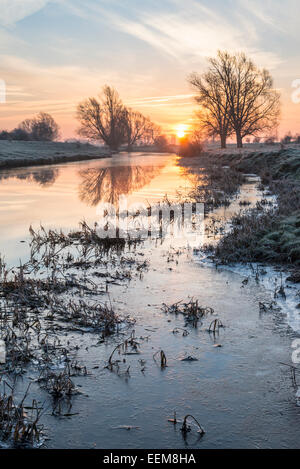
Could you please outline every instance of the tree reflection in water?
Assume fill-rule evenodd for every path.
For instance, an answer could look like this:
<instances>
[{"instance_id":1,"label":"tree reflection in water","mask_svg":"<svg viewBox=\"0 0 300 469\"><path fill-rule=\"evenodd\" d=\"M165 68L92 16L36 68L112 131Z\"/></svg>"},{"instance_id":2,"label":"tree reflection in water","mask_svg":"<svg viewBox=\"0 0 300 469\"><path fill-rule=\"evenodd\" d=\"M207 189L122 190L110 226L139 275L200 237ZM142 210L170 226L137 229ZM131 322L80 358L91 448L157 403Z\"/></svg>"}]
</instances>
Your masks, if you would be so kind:
<instances>
[{"instance_id":1,"label":"tree reflection in water","mask_svg":"<svg viewBox=\"0 0 300 469\"><path fill-rule=\"evenodd\" d=\"M96 206L99 202L104 203L118 204L120 195L128 195L135 191L140 189L149 184L151 180L159 174L164 166L127 166L115 166L104 168L92 168L83 170L79 172L82 181L79 187L79 197L81 201L91 206Z\"/></svg>"},{"instance_id":2,"label":"tree reflection in water","mask_svg":"<svg viewBox=\"0 0 300 469\"><path fill-rule=\"evenodd\" d=\"M31 170L21 170L21 172L13 173L14 172L4 173L0 175L0 180L5 179L9 179L14 177L20 180L25 180L29 182L37 183L43 187L49 187L54 184L59 174L59 169L55 168L43 168L45 169Z\"/></svg>"},{"instance_id":3,"label":"tree reflection in water","mask_svg":"<svg viewBox=\"0 0 300 469\"><path fill-rule=\"evenodd\" d=\"M54 169L49 168L45 169L42 169L37 171L33 171L29 174L22 175L16 176L20 179L25 179L37 183L43 187L48 187L54 184L59 174L59 169Z\"/></svg>"}]
</instances>

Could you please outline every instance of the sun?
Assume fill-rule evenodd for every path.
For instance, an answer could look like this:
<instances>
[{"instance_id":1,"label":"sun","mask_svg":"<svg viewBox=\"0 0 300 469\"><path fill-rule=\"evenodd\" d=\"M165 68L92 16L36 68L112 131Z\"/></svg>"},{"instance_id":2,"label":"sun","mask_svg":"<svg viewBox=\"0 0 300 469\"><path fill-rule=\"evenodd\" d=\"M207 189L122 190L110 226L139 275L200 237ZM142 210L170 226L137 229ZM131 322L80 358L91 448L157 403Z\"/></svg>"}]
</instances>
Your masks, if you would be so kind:
<instances>
[{"instance_id":1,"label":"sun","mask_svg":"<svg viewBox=\"0 0 300 469\"><path fill-rule=\"evenodd\" d=\"M176 133L178 138L181 139L185 137L187 129L187 125L183 124L180 124L176 126Z\"/></svg>"}]
</instances>

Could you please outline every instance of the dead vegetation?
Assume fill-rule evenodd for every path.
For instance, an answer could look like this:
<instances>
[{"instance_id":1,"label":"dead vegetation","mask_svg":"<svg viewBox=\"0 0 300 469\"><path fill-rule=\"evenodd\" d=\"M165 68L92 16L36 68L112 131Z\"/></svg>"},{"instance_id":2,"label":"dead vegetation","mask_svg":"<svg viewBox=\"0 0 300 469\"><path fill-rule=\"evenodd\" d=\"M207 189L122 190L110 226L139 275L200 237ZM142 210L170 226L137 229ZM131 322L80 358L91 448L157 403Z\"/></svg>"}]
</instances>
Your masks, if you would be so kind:
<instances>
[{"instance_id":1,"label":"dead vegetation","mask_svg":"<svg viewBox=\"0 0 300 469\"><path fill-rule=\"evenodd\" d=\"M128 338L123 341L116 346L113 350L108 360L108 363L106 367L108 369L115 372L120 375L121 373L120 363L126 364L126 358L123 357L123 359L119 358L118 359L114 358L115 354L117 353L119 357L126 355L134 355L139 354L139 349L140 345L135 336L135 331L133 330ZM130 366L126 366L125 374L129 376Z\"/></svg>"},{"instance_id":2,"label":"dead vegetation","mask_svg":"<svg viewBox=\"0 0 300 469\"><path fill-rule=\"evenodd\" d=\"M214 334L220 331L219 330L219 329L224 327L221 321L222 320L216 319L214 320L213 320L209 326L208 331L209 333L213 333Z\"/></svg>"},{"instance_id":3,"label":"dead vegetation","mask_svg":"<svg viewBox=\"0 0 300 469\"><path fill-rule=\"evenodd\" d=\"M185 434L191 431L191 427L192 426L188 425L188 419L192 419L196 424L198 428L198 434L199 432L202 436L205 432L204 430L196 418L189 414L185 416L183 422L181 429L181 431Z\"/></svg>"},{"instance_id":4,"label":"dead vegetation","mask_svg":"<svg viewBox=\"0 0 300 469\"><path fill-rule=\"evenodd\" d=\"M158 356L159 354L160 361L160 365L161 369L163 369L167 367L167 359L165 354L163 350L158 350L153 356L153 360L156 361L157 354Z\"/></svg>"},{"instance_id":5,"label":"dead vegetation","mask_svg":"<svg viewBox=\"0 0 300 469\"><path fill-rule=\"evenodd\" d=\"M162 310L166 313L174 314L176 315L180 314L184 315L185 321L185 326L190 325L197 327L199 321L208 316L214 314L213 308L209 307L204 307L199 304L199 301L192 298L189 302L185 302L181 301L175 303L171 305L167 305L163 303Z\"/></svg>"},{"instance_id":6,"label":"dead vegetation","mask_svg":"<svg viewBox=\"0 0 300 469\"><path fill-rule=\"evenodd\" d=\"M1 379L0 385L2 389L0 393L0 434L2 440L12 444L14 446L31 446L41 444L42 432L43 428L39 423L43 410L34 399L30 406L25 404L28 395L29 387L27 389L22 399L17 404L14 395L14 385L12 386L6 381Z\"/></svg>"},{"instance_id":7,"label":"dead vegetation","mask_svg":"<svg viewBox=\"0 0 300 469\"><path fill-rule=\"evenodd\" d=\"M86 366L79 363L76 357L79 347L68 338L70 333L84 334L93 333L98 335L99 343L109 336L118 332L121 326L130 326L134 323L130 318L117 315L110 301L109 292L109 284L129 282L133 276L139 277L148 265L146 260L136 255L137 240L105 239L98 236L96 225L92 230L86 223L82 223L79 231L66 234L60 231L46 230L42 227L38 233L31 228L30 258L27 262L11 269L0 258L0 339L5 343L5 359L0 366L0 374L4 383L5 376L12 379L17 387L19 378L27 373L29 367L36 376L35 382L48 393L53 415L64 416L71 416L72 402L73 397L79 392L72 378L89 374ZM10 439L13 432L13 442L33 444L38 440L40 433L38 425L41 413L35 402L31 407L36 419L27 418L23 410L23 402L19 405L14 404L14 399L6 391L0 398L0 422L3 430L1 439ZM124 346L134 349L135 339L133 333ZM110 363L111 367L116 366L111 357Z\"/></svg>"},{"instance_id":8,"label":"dead vegetation","mask_svg":"<svg viewBox=\"0 0 300 469\"><path fill-rule=\"evenodd\" d=\"M286 264L300 266L300 211L299 168L300 162L299 149L285 150L268 154L253 154L237 157L228 155L224 157L230 165L238 170L245 170L258 172L261 177L261 190L267 190L267 194L273 196L273 202L264 198L253 208L242 211L231 219L231 230L225 234L216 247L207 246L206 250L211 251L216 261L225 264L236 262L262 262Z\"/></svg>"},{"instance_id":9,"label":"dead vegetation","mask_svg":"<svg viewBox=\"0 0 300 469\"><path fill-rule=\"evenodd\" d=\"M224 166L224 162L220 159L214 158L204 153L196 161L192 158L181 158L179 164L185 168L185 172L193 184L193 188L188 195L189 201L204 203L206 212L218 207L229 205L232 197L238 193L240 185L246 180L243 174L233 167L229 166Z\"/></svg>"},{"instance_id":10,"label":"dead vegetation","mask_svg":"<svg viewBox=\"0 0 300 469\"><path fill-rule=\"evenodd\" d=\"M198 428L197 432L202 436L205 434L205 431L199 422L193 415L189 414L186 415L182 420L177 418L177 415L175 410L174 413L174 418L170 419L167 421L175 425L179 423L183 423L180 429L183 434L184 437L186 437L188 433L192 431L192 428L190 424L188 424L188 421L192 421L195 425L196 423L196 428Z\"/></svg>"}]
</instances>

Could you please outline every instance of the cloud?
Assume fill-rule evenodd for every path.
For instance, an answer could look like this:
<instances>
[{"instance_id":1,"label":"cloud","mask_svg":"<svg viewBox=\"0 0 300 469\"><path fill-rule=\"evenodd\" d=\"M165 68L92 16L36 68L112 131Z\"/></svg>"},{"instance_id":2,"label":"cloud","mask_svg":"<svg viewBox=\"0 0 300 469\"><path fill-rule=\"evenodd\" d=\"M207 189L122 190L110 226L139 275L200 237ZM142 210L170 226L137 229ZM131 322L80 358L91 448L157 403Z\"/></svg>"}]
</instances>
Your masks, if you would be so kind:
<instances>
[{"instance_id":1,"label":"cloud","mask_svg":"<svg viewBox=\"0 0 300 469\"><path fill-rule=\"evenodd\" d=\"M0 24L3 26L8 26L12 25L28 16L33 14L45 7L47 3L52 0L0 0L0 7L1 11L0 18Z\"/></svg>"},{"instance_id":2,"label":"cloud","mask_svg":"<svg viewBox=\"0 0 300 469\"><path fill-rule=\"evenodd\" d=\"M102 85L109 83L115 85L121 91L121 95L126 95L122 91L128 89L128 81L134 90L144 91L141 86L148 88L147 77L138 75L129 78L127 73L120 74L110 70L104 71L101 66L93 69L78 65L42 65L35 61L12 55L0 55L1 67L1 77L3 76L7 85L7 104L1 107L1 114L3 119L14 115L17 122L25 117L41 111L49 112L55 115L64 114L74 119L76 105L83 99L89 96L98 94ZM143 97L135 101L140 101L140 106L142 106Z\"/></svg>"},{"instance_id":3,"label":"cloud","mask_svg":"<svg viewBox=\"0 0 300 469\"><path fill-rule=\"evenodd\" d=\"M281 24L289 29L284 35L284 41L288 41L292 35L291 28L298 32L298 26L292 27L298 20L297 0L287 0L287 5L276 0L266 0L263 4L257 0L231 0L227 3L220 0L166 0L162 2L158 0L145 1L135 0L0 0L0 47L1 77L7 82L8 104L0 109L11 125L14 115L17 122L26 115L43 110L58 114L61 120L74 123L75 104L85 97L97 94L104 83L108 83L117 88L126 104L150 115L152 119L162 123L186 121L191 114L194 103L185 79L188 73L194 70L201 72L206 67L206 57L216 54L217 49L226 49L232 52L243 50L259 65L271 69L276 68L282 61L278 51L282 51L284 46ZM17 22L40 11L50 5L54 12L50 11L49 33L53 27L58 29L46 44L46 34L43 44L39 43L37 33L30 23L19 28ZM291 63L286 67L277 68L276 74L291 73ZM285 49L290 54L293 45ZM80 27L82 35L76 34ZM57 4L63 6L58 11ZM69 21L63 23L65 16Z\"/></svg>"},{"instance_id":4,"label":"cloud","mask_svg":"<svg viewBox=\"0 0 300 469\"><path fill-rule=\"evenodd\" d=\"M269 27L275 31L282 33L287 37L292 36L296 32L298 33L299 25L298 27L299 21L298 22L300 7L299 0L285 0L284 2L277 0L264 0L264 3L259 0L239 0L241 7L246 11L246 15L251 16L257 19L266 26Z\"/></svg>"},{"instance_id":5,"label":"cloud","mask_svg":"<svg viewBox=\"0 0 300 469\"><path fill-rule=\"evenodd\" d=\"M75 2L64 4L70 8L72 13L85 19L99 22L104 21L117 30L132 36L152 46L167 56L183 65L187 63L202 63L207 56L214 55L218 49L225 49L234 52L243 50L257 60L260 66L263 59L266 68L272 68L281 62L280 57L275 53L259 46L259 37L253 21L247 18L240 7L230 9L230 14L222 12L220 8L209 8L194 0L188 0L184 2L177 0L166 0L164 8L156 9L154 4L150 11L144 4L136 8L132 7L127 11L112 1L105 6L88 1L75 0ZM265 21L272 22L266 14L260 14ZM248 2L244 0L244 12L249 6Z\"/></svg>"},{"instance_id":6,"label":"cloud","mask_svg":"<svg viewBox=\"0 0 300 469\"><path fill-rule=\"evenodd\" d=\"M129 102L126 103L129 105L134 106L138 106L140 105L145 106L161 104L169 104L178 103L178 101L191 99L194 95L192 94L177 94L179 95L163 96L147 97L135 99Z\"/></svg>"}]
</instances>

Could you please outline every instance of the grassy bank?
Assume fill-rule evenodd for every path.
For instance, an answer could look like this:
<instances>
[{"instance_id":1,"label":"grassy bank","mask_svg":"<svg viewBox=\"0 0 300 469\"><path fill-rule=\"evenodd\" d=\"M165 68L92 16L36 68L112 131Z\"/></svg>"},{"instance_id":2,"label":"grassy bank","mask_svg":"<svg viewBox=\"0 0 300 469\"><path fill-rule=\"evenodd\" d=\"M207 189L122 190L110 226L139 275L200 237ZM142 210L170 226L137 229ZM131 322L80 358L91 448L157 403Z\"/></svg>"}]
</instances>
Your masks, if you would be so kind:
<instances>
[{"instance_id":1,"label":"grassy bank","mask_svg":"<svg viewBox=\"0 0 300 469\"><path fill-rule=\"evenodd\" d=\"M250 151L249 147L246 151L237 153L223 152L219 152L214 157L216 161L222 161L222 164L228 165L244 173L254 173L260 175L265 183L271 180L280 180L284 178L291 178L295 180L300 180L300 145L290 145L282 148L275 146L273 150L273 146L258 148L254 151ZM211 154L207 152L206 156L211 156Z\"/></svg>"},{"instance_id":2,"label":"grassy bank","mask_svg":"<svg viewBox=\"0 0 300 469\"><path fill-rule=\"evenodd\" d=\"M54 142L33 142L11 141L2 140L4 141L0 141L0 170L4 169L37 165L45 165L66 162L77 161L110 157L112 152L101 147L92 145L87 143L82 143L76 142L72 143Z\"/></svg>"},{"instance_id":3,"label":"grassy bank","mask_svg":"<svg viewBox=\"0 0 300 469\"><path fill-rule=\"evenodd\" d=\"M243 211L232 219L232 230L223 237L216 248L211 248L216 260L223 263L240 262L260 262L258 261L281 263L300 266L300 146L292 146L276 150L248 152L238 154L220 153L212 157L216 162L221 161L232 168L244 173L254 173L261 176L263 189L276 196L277 203L272 207L262 202L257 204L256 208Z\"/></svg>"}]
</instances>

